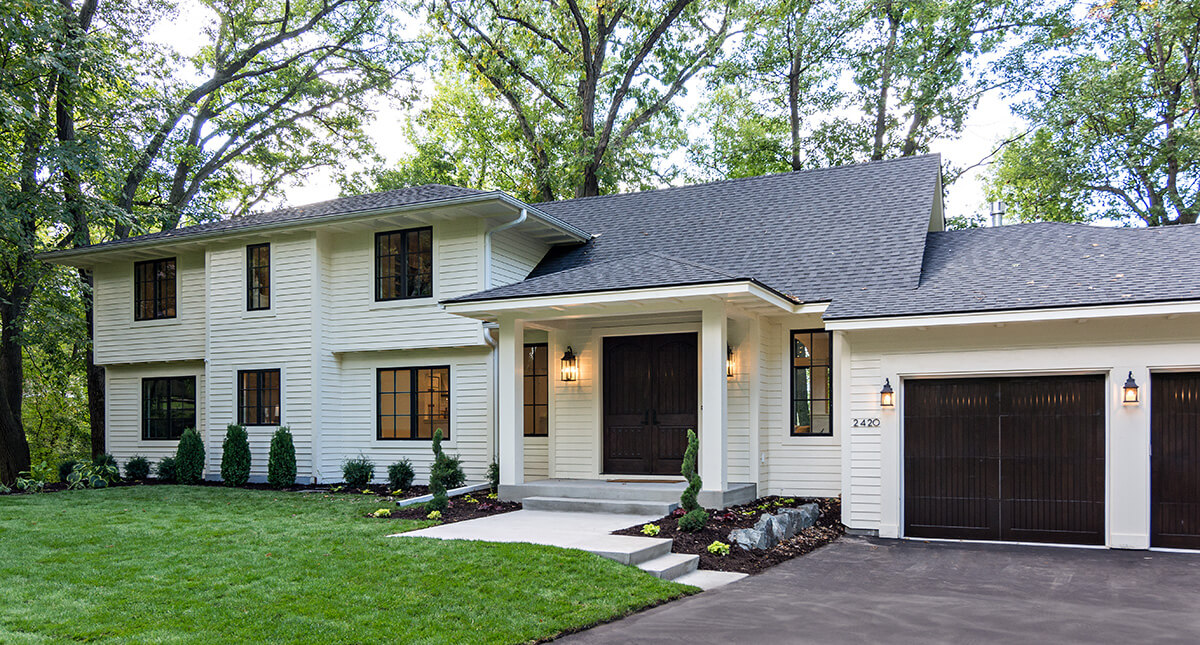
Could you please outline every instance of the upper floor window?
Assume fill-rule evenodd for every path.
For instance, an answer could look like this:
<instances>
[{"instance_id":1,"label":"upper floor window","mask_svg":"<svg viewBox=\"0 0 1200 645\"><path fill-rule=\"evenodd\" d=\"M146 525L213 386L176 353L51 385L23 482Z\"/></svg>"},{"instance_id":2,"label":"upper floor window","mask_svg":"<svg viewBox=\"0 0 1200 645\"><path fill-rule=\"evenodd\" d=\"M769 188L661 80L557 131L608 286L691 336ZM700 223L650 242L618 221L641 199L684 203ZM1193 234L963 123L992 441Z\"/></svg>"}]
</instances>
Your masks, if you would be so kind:
<instances>
[{"instance_id":1,"label":"upper floor window","mask_svg":"<svg viewBox=\"0 0 1200 645\"><path fill-rule=\"evenodd\" d=\"M270 244L264 243L247 246L247 311L270 309Z\"/></svg>"},{"instance_id":2,"label":"upper floor window","mask_svg":"<svg viewBox=\"0 0 1200 645\"><path fill-rule=\"evenodd\" d=\"M446 366L415 368L382 368L378 370L378 421L377 438L381 440L408 439L431 439L435 429L441 429L445 439L450 437L450 368Z\"/></svg>"},{"instance_id":3,"label":"upper floor window","mask_svg":"<svg viewBox=\"0 0 1200 645\"><path fill-rule=\"evenodd\" d=\"M192 376L184 377L146 378L142 379L142 438L146 440L174 440L179 438L186 428L196 428L196 378Z\"/></svg>"},{"instance_id":4,"label":"upper floor window","mask_svg":"<svg viewBox=\"0 0 1200 645\"><path fill-rule=\"evenodd\" d=\"M812 331L791 331L791 432L792 436L832 435L832 334L826 331L816 330Z\"/></svg>"},{"instance_id":5,"label":"upper floor window","mask_svg":"<svg viewBox=\"0 0 1200 645\"><path fill-rule=\"evenodd\" d=\"M376 233L376 262L375 299L379 301L425 297L432 296L433 273L432 268L432 227Z\"/></svg>"},{"instance_id":6,"label":"upper floor window","mask_svg":"<svg viewBox=\"0 0 1200 645\"><path fill-rule=\"evenodd\" d=\"M134 280L135 320L145 320L176 317L176 258L167 258L134 263Z\"/></svg>"},{"instance_id":7,"label":"upper floor window","mask_svg":"<svg viewBox=\"0 0 1200 645\"><path fill-rule=\"evenodd\" d=\"M281 404L281 382L279 369L238 371L238 424L245 426L279 425Z\"/></svg>"},{"instance_id":8,"label":"upper floor window","mask_svg":"<svg viewBox=\"0 0 1200 645\"><path fill-rule=\"evenodd\" d=\"M524 346L524 435L529 436L548 436L548 391L549 387L548 356L548 344L528 344Z\"/></svg>"}]
</instances>

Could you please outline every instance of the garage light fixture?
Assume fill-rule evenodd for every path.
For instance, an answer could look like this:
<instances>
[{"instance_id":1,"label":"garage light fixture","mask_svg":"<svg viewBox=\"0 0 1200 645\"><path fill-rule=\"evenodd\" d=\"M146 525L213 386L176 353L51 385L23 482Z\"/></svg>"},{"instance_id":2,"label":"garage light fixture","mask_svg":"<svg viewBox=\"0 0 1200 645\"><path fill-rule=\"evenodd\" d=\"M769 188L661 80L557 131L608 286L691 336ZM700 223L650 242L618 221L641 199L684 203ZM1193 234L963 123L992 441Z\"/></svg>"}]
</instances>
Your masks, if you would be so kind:
<instances>
[{"instance_id":1,"label":"garage light fixture","mask_svg":"<svg viewBox=\"0 0 1200 645\"><path fill-rule=\"evenodd\" d=\"M894 391L890 383L890 379L885 379L885 383L880 392L880 401L881 407L888 408L893 408L895 405Z\"/></svg>"},{"instance_id":2,"label":"garage light fixture","mask_svg":"<svg viewBox=\"0 0 1200 645\"><path fill-rule=\"evenodd\" d=\"M1136 404L1139 402L1139 388L1130 370L1127 380L1123 387L1123 403L1127 405Z\"/></svg>"},{"instance_id":3,"label":"garage light fixture","mask_svg":"<svg viewBox=\"0 0 1200 645\"><path fill-rule=\"evenodd\" d=\"M571 346L568 346L561 360L561 380L565 382L572 382L577 380L579 375L578 360Z\"/></svg>"},{"instance_id":4,"label":"garage light fixture","mask_svg":"<svg viewBox=\"0 0 1200 645\"><path fill-rule=\"evenodd\" d=\"M727 378L733 378L735 375L735 367L734 354L731 346L727 345L726 374Z\"/></svg>"}]
</instances>

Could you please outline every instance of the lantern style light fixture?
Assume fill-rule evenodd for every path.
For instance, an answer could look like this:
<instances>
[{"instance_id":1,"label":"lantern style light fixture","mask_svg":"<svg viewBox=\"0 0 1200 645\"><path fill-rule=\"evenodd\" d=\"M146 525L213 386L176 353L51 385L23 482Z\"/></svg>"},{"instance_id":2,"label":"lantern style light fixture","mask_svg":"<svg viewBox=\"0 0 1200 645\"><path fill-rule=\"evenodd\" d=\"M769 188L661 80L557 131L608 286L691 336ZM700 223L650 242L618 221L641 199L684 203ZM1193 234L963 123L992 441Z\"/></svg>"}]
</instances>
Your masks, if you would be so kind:
<instances>
[{"instance_id":1,"label":"lantern style light fixture","mask_svg":"<svg viewBox=\"0 0 1200 645\"><path fill-rule=\"evenodd\" d=\"M568 346L561 360L561 380L565 382L572 382L577 380L579 375L578 359L573 351L572 347Z\"/></svg>"},{"instance_id":2,"label":"lantern style light fixture","mask_svg":"<svg viewBox=\"0 0 1200 645\"><path fill-rule=\"evenodd\" d=\"M885 379L885 383L880 392L880 401L881 407L887 408L891 408L895 406L895 401L893 388L890 384L890 379Z\"/></svg>"},{"instance_id":3,"label":"lantern style light fixture","mask_svg":"<svg viewBox=\"0 0 1200 645\"><path fill-rule=\"evenodd\" d=\"M726 372L727 378L733 378L735 375L735 368L734 353L731 346L727 344L727 349Z\"/></svg>"},{"instance_id":4,"label":"lantern style light fixture","mask_svg":"<svg viewBox=\"0 0 1200 645\"><path fill-rule=\"evenodd\" d=\"M1130 370L1127 380L1126 380L1123 387L1123 393L1122 402L1127 405L1136 404L1139 402L1139 388Z\"/></svg>"}]
</instances>

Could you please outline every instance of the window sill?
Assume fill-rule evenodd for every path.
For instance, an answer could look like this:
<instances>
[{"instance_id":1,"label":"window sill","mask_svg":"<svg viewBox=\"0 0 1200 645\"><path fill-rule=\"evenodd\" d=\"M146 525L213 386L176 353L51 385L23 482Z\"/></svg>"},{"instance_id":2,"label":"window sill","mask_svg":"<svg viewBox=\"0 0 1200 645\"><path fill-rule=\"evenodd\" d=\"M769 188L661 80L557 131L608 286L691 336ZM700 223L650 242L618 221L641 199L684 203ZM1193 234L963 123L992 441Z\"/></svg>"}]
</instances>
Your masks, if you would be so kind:
<instances>
[{"instance_id":1,"label":"window sill","mask_svg":"<svg viewBox=\"0 0 1200 645\"><path fill-rule=\"evenodd\" d=\"M166 318L147 319L143 320L131 319L131 325L150 327L181 325L181 320L177 315L176 317Z\"/></svg>"},{"instance_id":2,"label":"window sill","mask_svg":"<svg viewBox=\"0 0 1200 645\"><path fill-rule=\"evenodd\" d=\"M390 300L380 301L376 300L372 300L368 308L372 310L403 309L423 307L434 307L437 303L436 297L422 297L420 298L414 298Z\"/></svg>"},{"instance_id":3,"label":"window sill","mask_svg":"<svg viewBox=\"0 0 1200 645\"><path fill-rule=\"evenodd\" d=\"M808 434L792 434L788 433L785 438L786 442L794 444L801 444L807 446L835 446L840 445L840 438L835 434L830 435Z\"/></svg>"},{"instance_id":4,"label":"window sill","mask_svg":"<svg viewBox=\"0 0 1200 645\"><path fill-rule=\"evenodd\" d=\"M274 308L258 310L244 310L241 316L245 319L268 318L274 318L276 314Z\"/></svg>"}]
</instances>

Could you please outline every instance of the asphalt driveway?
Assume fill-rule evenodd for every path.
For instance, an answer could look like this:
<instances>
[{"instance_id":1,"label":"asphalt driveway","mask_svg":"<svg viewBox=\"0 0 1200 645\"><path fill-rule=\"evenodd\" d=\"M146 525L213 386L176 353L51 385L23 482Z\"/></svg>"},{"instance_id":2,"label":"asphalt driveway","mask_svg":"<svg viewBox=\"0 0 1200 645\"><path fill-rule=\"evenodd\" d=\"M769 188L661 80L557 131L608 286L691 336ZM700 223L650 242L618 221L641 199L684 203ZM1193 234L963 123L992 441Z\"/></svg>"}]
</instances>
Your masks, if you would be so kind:
<instances>
[{"instance_id":1,"label":"asphalt driveway","mask_svg":"<svg viewBox=\"0 0 1200 645\"><path fill-rule=\"evenodd\" d=\"M846 537L811 554L780 565L759 575L563 639L567 643L1138 643L1200 643L1200 555L1170 553L1022 546L937 543Z\"/></svg>"}]
</instances>

